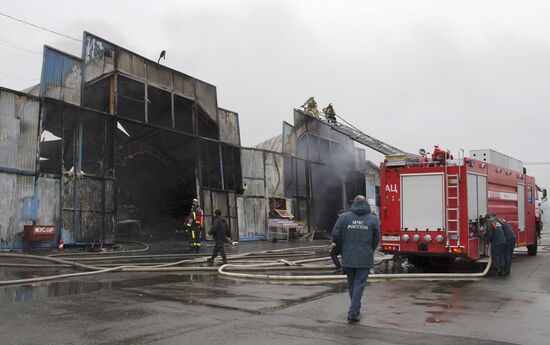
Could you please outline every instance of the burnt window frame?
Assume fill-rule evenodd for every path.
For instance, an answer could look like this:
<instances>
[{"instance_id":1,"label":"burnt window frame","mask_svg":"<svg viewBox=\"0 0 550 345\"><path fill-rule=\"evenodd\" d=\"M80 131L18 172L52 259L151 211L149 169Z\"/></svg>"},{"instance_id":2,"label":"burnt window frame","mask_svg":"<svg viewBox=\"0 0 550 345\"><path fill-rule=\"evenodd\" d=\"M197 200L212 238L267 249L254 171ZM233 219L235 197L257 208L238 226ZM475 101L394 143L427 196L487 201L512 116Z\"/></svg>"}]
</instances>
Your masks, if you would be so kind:
<instances>
[{"instance_id":1,"label":"burnt window frame","mask_svg":"<svg viewBox=\"0 0 550 345\"><path fill-rule=\"evenodd\" d=\"M133 120L139 122L146 123L146 96L147 84L144 82L133 78L124 74L118 73L116 75L116 115L121 117L121 118ZM135 83L135 87L137 84L141 84L143 91L143 95L142 99L137 95L132 95L121 93L121 85L126 82L126 79L129 84ZM137 114L141 116L134 116L132 112L125 112L129 109L122 109L125 110L121 112L121 104L126 104L122 102L121 103L122 99L129 104L143 103L141 108L143 113Z\"/></svg>"},{"instance_id":2,"label":"burnt window frame","mask_svg":"<svg viewBox=\"0 0 550 345\"><path fill-rule=\"evenodd\" d=\"M193 135L196 133L195 128L195 101L191 99L185 97L178 94L173 93L172 101L173 103L173 112L174 128L176 131ZM180 107L181 105L185 108L188 107L189 112L190 110L189 116L185 121L181 121L181 119L186 118L185 111L181 111Z\"/></svg>"},{"instance_id":3,"label":"burnt window frame","mask_svg":"<svg viewBox=\"0 0 550 345\"><path fill-rule=\"evenodd\" d=\"M174 129L174 113L172 92L155 86L150 84L146 84L146 105L147 109L146 113L147 123L151 125L170 129ZM159 103L155 98L159 98Z\"/></svg>"},{"instance_id":4,"label":"burnt window frame","mask_svg":"<svg viewBox=\"0 0 550 345\"><path fill-rule=\"evenodd\" d=\"M201 137L210 139L219 141L219 127L218 123L213 120L205 109L197 102L195 102L196 106L196 119L197 135Z\"/></svg>"},{"instance_id":5,"label":"burnt window frame","mask_svg":"<svg viewBox=\"0 0 550 345\"><path fill-rule=\"evenodd\" d=\"M112 102L115 101L111 99L112 95L114 86L114 82L115 78L114 74L109 74L101 77L92 81L85 83L83 88L82 95L82 106L88 108L96 110L100 112L112 114ZM103 98L103 100L95 100L99 89L99 92L104 91L107 93Z\"/></svg>"},{"instance_id":6,"label":"burnt window frame","mask_svg":"<svg viewBox=\"0 0 550 345\"><path fill-rule=\"evenodd\" d=\"M63 120L65 109L64 104L56 101L46 101L42 107L40 125L39 158L38 173L46 175L55 175L59 176L62 174L63 158L63 139L65 130ZM61 138L58 140L51 140L46 141L42 139L45 130L55 136Z\"/></svg>"}]
</instances>

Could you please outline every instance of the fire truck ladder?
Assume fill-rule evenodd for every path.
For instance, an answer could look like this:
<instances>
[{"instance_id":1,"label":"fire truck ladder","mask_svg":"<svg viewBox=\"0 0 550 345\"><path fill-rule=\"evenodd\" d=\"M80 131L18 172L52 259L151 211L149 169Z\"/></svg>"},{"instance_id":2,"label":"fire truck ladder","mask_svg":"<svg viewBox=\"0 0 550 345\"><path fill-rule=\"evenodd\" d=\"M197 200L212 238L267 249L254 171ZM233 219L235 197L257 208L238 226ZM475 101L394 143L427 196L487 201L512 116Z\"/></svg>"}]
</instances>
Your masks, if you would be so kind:
<instances>
[{"instance_id":1,"label":"fire truck ladder","mask_svg":"<svg viewBox=\"0 0 550 345\"><path fill-rule=\"evenodd\" d=\"M351 139L376 151L381 153L385 155L392 155L401 154L405 153L405 152L366 134L348 122L339 115L334 115L341 120L338 124L327 121L323 119L317 118L324 123L330 125L333 129L346 135ZM307 115L309 114L300 111Z\"/></svg>"},{"instance_id":2,"label":"fire truck ladder","mask_svg":"<svg viewBox=\"0 0 550 345\"><path fill-rule=\"evenodd\" d=\"M446 247L456 247L460 246L460 187L461 165L462 159L461 157L462 149L459 153L457 172L456 174L449 174L448 172L449 168L447 159L445 162L445 171L446 193ZM451 235L455 241L456 239L456 245L450 245L450 239Z\"/></svg>"}]
</instances>

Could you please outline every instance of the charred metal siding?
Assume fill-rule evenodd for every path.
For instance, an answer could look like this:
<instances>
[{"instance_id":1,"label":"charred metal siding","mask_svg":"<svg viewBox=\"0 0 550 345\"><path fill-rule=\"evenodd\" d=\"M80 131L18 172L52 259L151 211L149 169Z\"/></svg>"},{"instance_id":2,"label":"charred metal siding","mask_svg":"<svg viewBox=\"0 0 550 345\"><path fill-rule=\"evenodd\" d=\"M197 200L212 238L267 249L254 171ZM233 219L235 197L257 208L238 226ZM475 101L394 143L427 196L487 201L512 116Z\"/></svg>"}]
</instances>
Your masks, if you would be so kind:
<instances>
[{"instance_id":1,"label":"charred metal siding","mask_svg":"<svg viewBox=\"0 0 550 345\"><path fill-rule=\"evenodd\" d=\"M263 151L254 149L241 149L242 178L244 189L243 197L237 197L237 206L239 222L239 234L240 238L250 238L252 239L266 235L267 221L267 214L268 210L267 205L266 195L264 159Z\"/></svg>"},{"instance_id":2,"label":"charred metal siding","mask_svg":"<svg viewBox=\"0 0 550 345\"><path fill-rule=\"evenodd\" d=\"M76 105L81 105L81 86L82 80L81 76L82 60L47 46L44 46L43 64L40 87L40 96L52 98Z\"/></svg>"},{"instance_id":3,"label":"charred metal siding","mask_svg":"<svg viewBox=\"0 0 550 345\"><path fill-rule=\"evenodd\" d=\"M219 209L222 213L222 216L227 222L230 228L233 239L238 239L239 237L236 202L236 197L235 193L203 189L203 209L205 216L205 227L207 232L211 227L214 216L214 211Z\"/></svg>"},{"instance_id":4,"label":"charred metal siding","mask_svg":"<svg viewBox=\"0 0 550 345\"><path fill-rule=\"evenodd\" d=\"M2 197L0 200L0 248L20 248L23 241L23 225L28 224L32 224L32 205L34 190L34 176L27 176L15 174L4 173L0 173L0 194Z\"/></svg>"},{"instance_id":5,"label":"charred metal siding","mask_svg":"<svg viewBox=\"0 0 550 345\"><path fill-rule=\"evenodd\" d=\"M84 82L89 82L114 71L115 69L115 46L108 42L95 36L85 33L83 43L83 62L82 77Z\"/></svg>"},{"instance_id":6,"label":"charred metal siding","mask_svg":"<svg viewBox=\"0 0 550 345\"><path fill-rule=\"evenodd\" d=\"M255 198L237 197L237 204L239 228L239 239L261 239L266 237L267 222L268 204L266 198Z\"/></svg>"},{"instance_id":7,"label":"charred metal siding","mask_svg":"<svg viewBox=\"0 0 550 345\"><path fill-rule=\"evenodd\" d=\"M38 99L5 89L0 89L0 169L11 169L13 172L18 171L30 174L34 174L36 166L37 154L38 130L38 122L40 105Z\"/></svg>"},{"instance_id":8,"label":"charred metal siding","mask_svg":"<svg viewBox=\"0 0 550 345\"><path fill-rule=\"evenodd\" d=\"M218 110L218 114L220 133L220 141L237 146L240 146L240 135L238 115L237 113L226 110L219 108Z\"/></svg>"},{"instance_id":9,"label":"charred metal siding","mask_svg":"<svg viewBox=\"0 0 550 345\"><path fill-rule=\"evenodd\" d=\"M264 166L263 151L251 149L242 149L241 152L242 176L243 182L246 187L244 192L244 196L251 197L265 197L265 171Z\"/></svg>"},{"instance_id":10,"label":"charred metal siding","mask_svg":"<svg viewBox=\"0 0 550 345\"><path fill-rule=\"evenodd\" d=\"M0 234L0 248L18 248L22 246L22 239L23 225L31 223L36 214L36 205L34 197L34 185L36 169L38 133L38 122L40 105L38 99L18 92L0 88Z\"/></svg>"},{"instance_id":11,"label":"charred metal siding","mask_svg":"<svg viewBox=\"0 0 550 345\"><path fill-rule=\"evenodd\" d=\"M58 179L43 177L39 177L36 184L37 194L36 192L38 203L37 216L36 223L42 225L54 225L58 230L60 223L60 204L61 200L60 189L60 180Z\"/></svg>"},{"instance_id":12,"label":"charred metal siding","mask_svg":"<svg viewBox=\"0 0 550 345\"><path fill-rule=\"evenodd\" d=\"M284 155L273 152L264 152L264 157L266 192L266 196L273 197L284 198L284 172L283 165L284 161L283 156Z\"/></svg>"},{"instance_id":13,"label":"charred metal siding","mask_svg":"<svg viewBox=\"0 0 550 345\"><path fill-rule=\"evenodd\" d=\"M175 137L181 135L178 145L185 149L190 157L195 153L189 149L196 147L196 163L185 165L191 168L196 164L196 197L200 199L205 215L205 227L210 228L214 210L220 208L227 218L234 233L237 233L236 193L241 189L240 135L238 117L237 113L218 108L216 86L171 69L98 37L86 32L84 36L83 63L83 73L84 91L113 75L114 85L109 109L113 109L112 114L118 117L119 125L137 131L136 123L142 126L141 130L164 134L160 137ZM131 208L135 192L129 190L130 186L121 187L123 181L119 178L125 173L126 166L115 165L115 175L119 180L118 187L112 191L124 191L128 204ZM64 227L73 224L79 224L79 213L64 217ZM122 152L120 143L115 143L115 155L121 158L129 152ZM105 205L106 211L111 202L107 199ZM121 222L139 219L116 219ZM119 160L127 163L131 158ZM182 219L186 214L178 214ZM116 137L120 132L115 130ZM179 186L173 186L175 191Z\"/></svg>"},{"instance_id":14,"label":"charred metal siding","mask_svg":"<svg viewBox=\"0 0 550 345\"><path fill-rule=\"evenodd\" d=\"M131 52L92 34L84 33L81 59L45 46L41 82L37 89L38 99L0 88L0 193L13 196L0 202L0 238L12 247L21 245L22 224L55 225L67 244L88 243L94 241L114 241L118 213L123 205L118 198L121 184L118 173L131 157L148 157L147 164L156 159L174 171L160 172L158 180L173 182L172 188L162 189L177 191L163 201L156 200L159 212L172 212L183 218L186 200L197 196L208 210L206 223L210 226L214 209L221 209L229 221L234 236L238 236L237 195L242 192L239 118L237 113L218 108L215 86L166 67ZM132 169L140 169L137 162L123 176L135 176ZM137 90L136 94L120 94L125 80L128 93ZM123 97L127 101L126 112L120 112ZM151 156L141 155L145 149ZM266 192L263 184L259 190ZM152 134L143 136L143 131Z\"/></svg>"}]
</instances>

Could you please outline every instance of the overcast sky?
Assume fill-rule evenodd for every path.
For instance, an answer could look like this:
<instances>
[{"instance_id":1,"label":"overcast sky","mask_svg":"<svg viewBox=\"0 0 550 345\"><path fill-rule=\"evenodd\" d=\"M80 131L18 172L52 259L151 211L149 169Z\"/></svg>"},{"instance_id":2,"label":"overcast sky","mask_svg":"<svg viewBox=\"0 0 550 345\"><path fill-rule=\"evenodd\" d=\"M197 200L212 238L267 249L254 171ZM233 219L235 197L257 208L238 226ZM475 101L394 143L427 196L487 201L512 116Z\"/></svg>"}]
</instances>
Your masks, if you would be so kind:
<instances>
[{"instance_id":1,"label":"overcast sky","mask_svg":"<svg viewBox=\"0 0 550 345\"><path fill-rule=\"evenodd\" d=\"M296 1L219 1L38 1L18 1L2 0L0 12L79 38L87 30L155 61L162 49L167 51L165 65L216 85L219 106L239 112L242 144L248 147L281 132L282 121L292 122L292 109L299 106L310 96L315 96L321 108L332 101L338 114L365 132L403 150L415 152L421 147L429 149L436 144L453 150L491 148L526 162L550 160L548 141L550 98L550 2L546 1ZM39 82L42 45L47 44L81 56L81 44L0 16L0 86L21 89ZM536 176L538 183L550 187L550 167L528 167L529 172Z\"/></svg>"}]
</instances>

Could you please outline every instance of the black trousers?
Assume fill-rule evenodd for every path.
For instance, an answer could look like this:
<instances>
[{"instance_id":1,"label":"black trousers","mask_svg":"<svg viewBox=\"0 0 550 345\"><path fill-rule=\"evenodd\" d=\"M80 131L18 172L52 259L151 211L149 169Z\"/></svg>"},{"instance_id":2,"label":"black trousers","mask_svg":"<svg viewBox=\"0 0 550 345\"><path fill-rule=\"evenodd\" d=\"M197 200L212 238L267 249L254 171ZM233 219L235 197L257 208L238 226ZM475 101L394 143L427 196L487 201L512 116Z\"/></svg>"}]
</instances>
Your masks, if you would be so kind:
<instances>
[{"instance_id":1,"label":"black trousers","mask_svg":"<svg viewBox=\"0 0 550 345\"><path fill-rule=\"evenodd\" d=\"M226 261L226 255L225 251L224 246L223 244L215 244L211 258L211 260L213 260L218 256L216 255L221 254L223 261Z\"/></svg>"},{"instance_id":2,"label":"black trousers","mask_svg":"<svg viewBox=\"0 0 550 345\"><path fill-rule=\"evenodd\" d=\"M333 262L336 268L339 269L341 268L341 264L339 260L338 256L340 253L340 248L336 247L333 247L330 252L330 255Z\"/></svg>"},{"instance_id":3,"label":"black trousers","mask_svg":"<svg viewBox=\"0 0 550 345\"><path fill-rule=\"evenodd\" d=\"M491 245L491 251L492 263L491 267L494 272L500 272L504 273L504 254L505 244L500 244L496 245Z\"/></svg>"},{"instance_id":4,"label":"black trousers","mask_svg":"<svg viewBox=\"0 0 550 345\"><path fill-rule=\"evenodd\" d=\"M505 274L510 274L511 270L512 260L513 253L515 248L516 239L514 236L514 238L507 240L507 241L505 245L503 253L504 261L504 270Z\"/></svg>"},{"instance_id":5,"label":"black trousers","mask_svg":"<svg viewBox=\"0 0 550 345\"><path fill-rule=\"evenodd\" d=\"M190 243L193 250L197 253L199 252L201 245L201 240L200 236L201 230L198 228L192 228L190 234Z\"/></svg>"}]
</instances>

